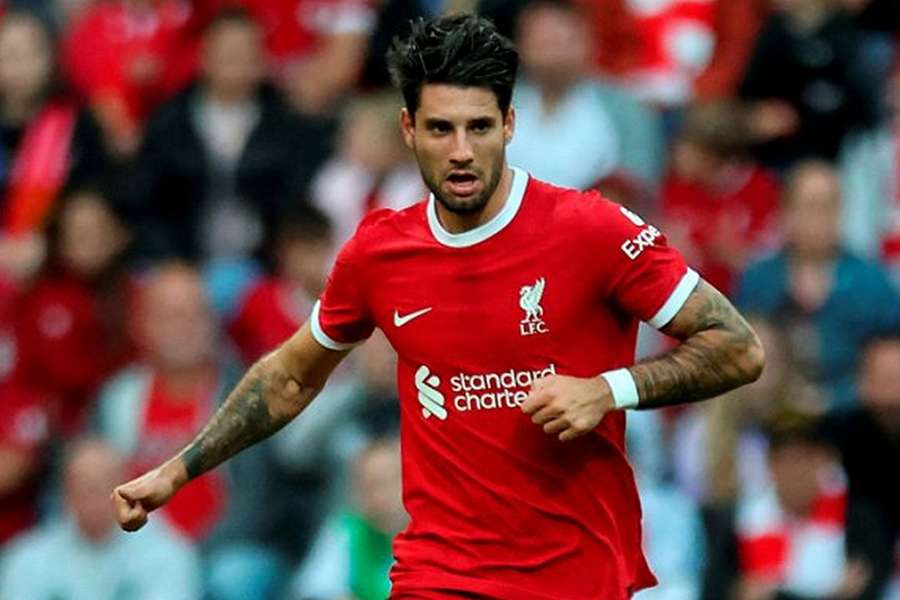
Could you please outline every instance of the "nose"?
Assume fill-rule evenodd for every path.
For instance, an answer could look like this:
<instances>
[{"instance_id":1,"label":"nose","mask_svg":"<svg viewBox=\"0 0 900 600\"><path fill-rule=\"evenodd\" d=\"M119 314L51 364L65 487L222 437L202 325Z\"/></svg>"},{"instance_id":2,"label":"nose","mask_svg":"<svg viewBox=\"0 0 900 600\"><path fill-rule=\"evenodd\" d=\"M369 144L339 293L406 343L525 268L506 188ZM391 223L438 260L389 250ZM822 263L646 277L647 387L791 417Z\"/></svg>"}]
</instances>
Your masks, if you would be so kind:
<instances>
[{"instance_id":1,"label":"nose","mask_svg":"<svg viewBox=\"0 0 900 600\"><path fill-rule=\"evenodd\" d=\"M454 138L453 147L449 159L455 166L466 166L474 160L474 155L472 147L468 137L468 133L465 128L459 128L455 134Z\"/></svg>"}]
</instances>

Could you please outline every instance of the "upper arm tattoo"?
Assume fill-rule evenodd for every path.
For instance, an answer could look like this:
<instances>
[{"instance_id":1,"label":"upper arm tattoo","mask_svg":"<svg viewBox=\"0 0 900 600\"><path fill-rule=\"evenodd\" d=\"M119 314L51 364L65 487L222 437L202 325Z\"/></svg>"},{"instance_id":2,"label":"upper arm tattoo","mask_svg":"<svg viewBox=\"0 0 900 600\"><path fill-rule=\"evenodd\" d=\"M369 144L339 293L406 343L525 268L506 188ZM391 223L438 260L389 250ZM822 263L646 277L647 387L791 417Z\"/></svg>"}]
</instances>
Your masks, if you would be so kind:
<instances>
[{"instance_id":1,"label":"upper arm tattoo","mask_svg":"<svg viewBox=\"0 0 900 600\"><path fill-rule=\"evenodd\" d=\"M756 379L762 368L762 349L755 333L728 300L712 286L701 280L674 319L661 330L665 333L683 341L679 346L659 357L635 365L630 369L635 379L640 399L639 408L653 408L712 397Z\"/></svg>"}]
</instances>

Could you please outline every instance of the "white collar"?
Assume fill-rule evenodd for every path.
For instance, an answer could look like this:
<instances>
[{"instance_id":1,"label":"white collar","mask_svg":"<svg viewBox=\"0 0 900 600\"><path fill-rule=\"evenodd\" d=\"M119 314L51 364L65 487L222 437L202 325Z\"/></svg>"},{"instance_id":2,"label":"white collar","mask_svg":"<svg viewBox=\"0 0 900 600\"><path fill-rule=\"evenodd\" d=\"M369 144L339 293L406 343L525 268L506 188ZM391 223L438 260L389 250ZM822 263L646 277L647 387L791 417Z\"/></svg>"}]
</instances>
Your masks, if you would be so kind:
<instances>
[{"instance_id":1,"label":"white collar","mask_svg":"<svg viewBox=\"0 0 900 600\"><path fill-rule=\"evenodd\" d=\"M484 241L503 230L515 217L521 205L529 177L526 172L516 167L511 167L513 174L513 178L509 194L501 210L488 221L470 230L460 233L449 233L441 224L437 214L436 199L432 193L429 197L426 212L430 230L437 241L444 245L456 248L469 247Z\"/></svg>"}]
</instances>

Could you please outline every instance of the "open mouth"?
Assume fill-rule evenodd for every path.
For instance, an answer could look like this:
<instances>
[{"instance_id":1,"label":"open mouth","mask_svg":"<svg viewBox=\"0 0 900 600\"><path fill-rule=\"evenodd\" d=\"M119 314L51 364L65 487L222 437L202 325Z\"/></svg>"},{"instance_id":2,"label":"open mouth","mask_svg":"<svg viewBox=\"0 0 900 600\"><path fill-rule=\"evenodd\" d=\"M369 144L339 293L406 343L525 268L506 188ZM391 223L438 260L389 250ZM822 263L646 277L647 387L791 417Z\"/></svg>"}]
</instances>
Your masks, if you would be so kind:
<instances>
[{"instance_id":1,"label":"open mouth","mask_svg":"<svg viewBox=\"0 0 900 600\"><path fill-rule=\"evenodd\" d=\"M468 196L474 194L479 180L475 173L465 172L453 172L448 175L446 180L449 188L452 193L457 196Z\"/></svg>"},{"instance_id":2,"label":"open mouth","mask_svg":"<svg viewBox=\"0 0 900 600\"><path fill-rule=\"evenodd\" d=\"M466 183L473 182L478 179L473 173L463 172L455 172L450 174L447 178L449 182L456 183Z\"/></svg>"}]
</instances>

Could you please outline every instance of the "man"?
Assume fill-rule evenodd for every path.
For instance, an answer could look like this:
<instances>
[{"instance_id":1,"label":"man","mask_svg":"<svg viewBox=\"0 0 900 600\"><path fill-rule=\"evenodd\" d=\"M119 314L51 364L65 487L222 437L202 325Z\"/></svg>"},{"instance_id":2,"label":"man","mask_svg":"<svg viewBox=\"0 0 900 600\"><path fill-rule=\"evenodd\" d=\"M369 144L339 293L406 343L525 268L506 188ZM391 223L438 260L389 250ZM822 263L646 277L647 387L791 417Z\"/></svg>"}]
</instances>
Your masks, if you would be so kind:
<instances>
[{"instance_id":1,"label":"man","mask_svg":"<svg viewBox=\"0 0 900 600\"><path fill-rule=\"evenodd\" d=\"M816 159L809 159L796 164L787 175L780 209L783 243L778 252L751 263L741 277L735 293L736 303L746 314L757 314L777 321L787 337L797 368L804 377L822 388L828 408L840 410L852 407L856 402L856 378L855 367L864 339L900 327L900 299L883 267L878 263L861 259L845 250L841 240L842 190L839 177L832 164Z\"/></svg>"},{"instance_id":2,"label":"man","mask_svg":"<svg viewBox=\"0 0 900 600\"><path fill-rule=\"evenodd\" d=\"M339 255L327 287L306 324L280 348L255 364L210 423L180 454L141 477L117 488L113 496L123 528L137 529L185 483L280 428L305 407L349 349L379 326L397 351L405 502L412 521L395 542L392 599L466 597L533 600L598 598L620 600L655 582L641 554L639 499L623 449L624 408L653 408L711 396L758 377L764 356L756 336L729 303L691 271L656 229L597 195L552 187L506 165L504 148L512 136L516 117L509 103L518 61L516 50L489 22L469 15L416 23L409 38L391 48L392 73L405 97L400 119L406 143L414 152L432 198L402 211L378 210L367 217ZM646 319L684 342L662 358L632 366L638 320Z\"/></svg>"},{"instance_id":3,"label":"man","mask_svg":"<svg viewBox=\"0 0 900 600\"><path fill-rule=\"evenodd\" d=\"M20 600L161 600L198 600L202 597L200 561L195 548L169 528L164 519L157 521L136 536L128 536L118 530L107 500L108 490L123 477L125 470L123 457L97 438L84 438L74 442L66 450L62 475L62 496L64 512L49 519L39 527L18 538L5 547L0 568L0 598Z\"/></svg>"},{"instance_id":4,"label":"man","mask_svg":"<svg viewBox=\"0 0 900 600\"><path fill-rule=\"evenodd\" d=\"M640 189L656 189L663 168L664 146L662 121L656 113L642 105L631 92L592 77L590 70L592 40L586 12L570 0L528 0L517 21L516 44L521 56L522 75L514 93L517 124L516 136L508 149L509 159L536 176L566 187L586 189L602 180L621 179Z\"/></svg>"},{"instance_id":5,"label":"man","mask_svg":"<svg viewBox=\"0 0 900 600\"><path fill-rule=\"evenodd\" d=\"M900 457L900 333L895 330L880 333L867 340L862 348L857 369L859 381L857 405L851 410L831 415L827 421L828 433L839 450L848 481L848 541L872 566L872 580L862 598L894 598L884 591L890 578L900 584L900 569L896 559L900 544L900 515L896 509L900 500L900 485L896 477L886 477L880 465L896 464Z\"/></svg>"}]
</instances>

